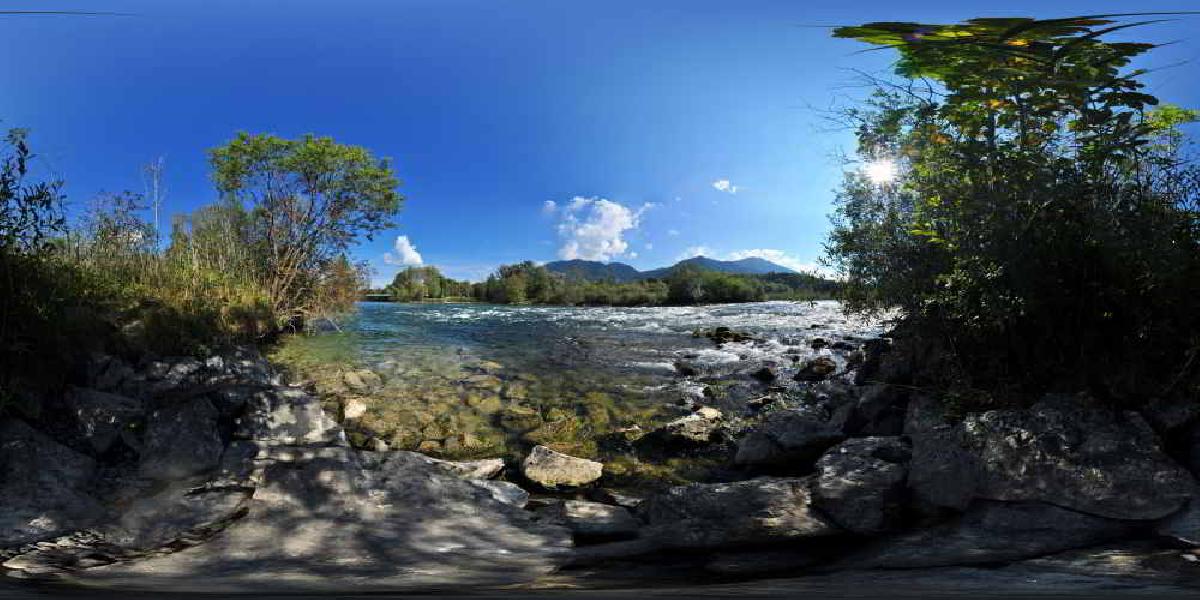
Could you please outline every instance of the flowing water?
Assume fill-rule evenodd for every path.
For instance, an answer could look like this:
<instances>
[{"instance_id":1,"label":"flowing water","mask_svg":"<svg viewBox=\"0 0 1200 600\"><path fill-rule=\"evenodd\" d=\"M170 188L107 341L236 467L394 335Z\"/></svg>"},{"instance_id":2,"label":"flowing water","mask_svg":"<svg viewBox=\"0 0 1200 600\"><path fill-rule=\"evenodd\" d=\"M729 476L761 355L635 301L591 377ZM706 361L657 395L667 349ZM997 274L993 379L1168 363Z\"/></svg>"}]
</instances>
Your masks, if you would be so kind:
<instances>
[{"instance_id":1,"label":"flowing water","mask_svg":"<svg viewBox=\"0 0 1200 600\"><path fill-rule=\"evenodd\" d=\"M791 374L813 356L827 355L844 365L848 349L882 332L882 323L846 317L836 302L766 302L690 307L603 308L433 304L362 303L357 314L342 325L343 332L290 339L274 357L346 411L347 426L357 444L385 441L390 446L457 458L500 454L515 458L535 442L576 455L618 460L606 454L604 439L650 430L703 404L717 406L732 417L744 411L748 395L802 393L805 384L792 381ZM695 333L722 327L751 335L751 340L720 344ZM765 365L777 369L780 377L769 386L748 376ZM366 369L364 386L346 373Z\"/></svg>"}]
</instances>

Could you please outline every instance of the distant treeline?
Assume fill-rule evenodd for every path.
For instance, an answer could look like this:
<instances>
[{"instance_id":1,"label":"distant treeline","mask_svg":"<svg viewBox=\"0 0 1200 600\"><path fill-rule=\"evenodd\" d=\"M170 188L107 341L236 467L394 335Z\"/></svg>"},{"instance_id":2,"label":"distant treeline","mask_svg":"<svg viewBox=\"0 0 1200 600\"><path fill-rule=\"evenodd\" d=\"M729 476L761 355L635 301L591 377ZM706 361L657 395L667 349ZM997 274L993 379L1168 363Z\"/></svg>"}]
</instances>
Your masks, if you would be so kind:
<instances>
[{"instance_id":1,"label":"distant treeline","mask_svg":"<svg viewBox=\"0 0 1200 600\"><path fill-rule=\"evenodd\" d=\"M837 290L836 282L805 273L735 274L691 268L678 268L663 278L620 283L566 277L529 261L501 266L483 282L473 283L446 278L434 267L411 267L400 272L386 289L368 291L373 295L386 295L396 302L442 301L475 301L506 304L536 304L624 306L673 305L774 300L811 300L832 298Z\"/></svg>"}]
</instances>

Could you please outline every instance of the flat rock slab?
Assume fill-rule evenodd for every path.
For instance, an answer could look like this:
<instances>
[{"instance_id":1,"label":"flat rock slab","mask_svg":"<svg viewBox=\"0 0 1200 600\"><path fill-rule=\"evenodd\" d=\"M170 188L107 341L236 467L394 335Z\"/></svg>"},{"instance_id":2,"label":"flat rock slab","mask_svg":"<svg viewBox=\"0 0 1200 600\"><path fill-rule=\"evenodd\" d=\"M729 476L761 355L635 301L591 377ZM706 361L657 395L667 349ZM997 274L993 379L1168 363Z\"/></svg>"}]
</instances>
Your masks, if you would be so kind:
<instances>
[{"instance_id":1,"label":"flat rock slab","mask_svg":"<svg viewBox=\"0 0 1200 600\"><path fill-rule=\"evenodd\" d=\"M1012 562L1097 544L1130 535L1142 528L1135 522L1106 519L1042 503L981 502L975 505L962 517L936 527L916 531L881 540L837 565L838 568L922 568Z\"/></svg>"},{"instance_id":2,"label":"flat rock slab","mask_svg":"<svg viewBox=\"0 0 1200 600\"><path fill-rule=\"evenodd\" d=\"M0 549L51 537L59 533L88 526L103 515L103 509L89 493L89 486L97 466L92 459L60 444L21 421L10 420L0 423Z\"/></svg>"},{"instance_id":3,"label":"flat rock slab","mask_svg":"<svg viewBox=\"0 0 1200 600\"><path fill-rule=\"evenodd\" d=\"M343 443L345 438L344 432L334 419L324 412L318 399L298 389L267 390L254 394L249 401L248 406L237 433L239 437L266 443L285 444L320 444Z\"/></svg>"},{"instance_id":4,"label":"flat rock slab","mask_svg":"<svg viewBox=\"0 0 1200 600\"><path fill-rule=\"evenodd\" d=\"M428 464L404 459L375 459L366 470L358 452L346 448L323 448L321 452L300 462L280 462L266 467L263 482L250 501L247 514L206 543L164 556L76 571L69 579L80 584L118 588L210 592L277 590L338 591L435 589L528 582L553 570L569 556L571 535L564 528L537 522L530 513L495 499L487 489Z\"/></svg>"}]
</instances>

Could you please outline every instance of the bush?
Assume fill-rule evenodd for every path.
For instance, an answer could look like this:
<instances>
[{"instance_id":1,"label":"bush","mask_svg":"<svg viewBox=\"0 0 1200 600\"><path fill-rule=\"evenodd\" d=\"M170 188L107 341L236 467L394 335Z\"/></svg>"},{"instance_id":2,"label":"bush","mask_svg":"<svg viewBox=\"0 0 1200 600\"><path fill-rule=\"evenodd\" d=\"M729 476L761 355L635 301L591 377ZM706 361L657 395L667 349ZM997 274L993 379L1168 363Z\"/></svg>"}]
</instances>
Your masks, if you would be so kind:
<instances>
[{"instance_id":1,"label":"bush","mask_svg":"<svg viewBox=\"0 0 1200 600\"><path fill-rule=\"evenodd\" d=\"M1034 391L1088 389L1101 398L1135 404L1153 396L1179 394L1195 383L1200 334L1195 282L1200 280L1200 172L1183 158L1178 126L1197 117L1195 112L1157 105L1126 64L1152 45L1101 41L1110 21L1093 19L977 19L961 25L883 23L839 29L836 34L898 49L898 73L917 81L935 81L939 86L883 85L865 108L847 112L857 129L862 164L897 164L901 175L894 181L873 180L862 171L850 171L839 193L829 259L845 278L845 298L849 309L870 312L898 307L918 335L938 337L954 350L957 367L946 379L967 387Z\"/></svg>"}]
</instances>

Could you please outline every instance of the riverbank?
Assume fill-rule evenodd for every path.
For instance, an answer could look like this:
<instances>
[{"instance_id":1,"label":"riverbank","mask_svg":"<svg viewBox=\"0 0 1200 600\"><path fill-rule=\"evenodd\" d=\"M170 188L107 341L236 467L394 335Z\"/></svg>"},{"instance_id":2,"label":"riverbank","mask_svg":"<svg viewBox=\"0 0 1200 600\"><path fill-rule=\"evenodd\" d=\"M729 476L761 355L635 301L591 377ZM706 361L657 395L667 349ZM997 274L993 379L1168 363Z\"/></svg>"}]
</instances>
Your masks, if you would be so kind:
<instances>
[{"instance_id":1,"label":"riverbank","mask_svg":"<svg viewBox=\"0 0 1200 600\"><path fill-rule=\"evenodd\" d=\"M161 358L134 363L97 355L82 386L72 388L41 421L6 419L2 427L0 540L5 575L35 584L58 583L95 589L188 592L369 592L490 590L509 585L524 590L655 588L678 591L702 583L709 592L764 589L759 578L790 578L780 589L833 593L878 590L889 582L918 590L1055 592L1110 589L1160 593L1193 590L1200 581L1190 446L1179 442L1198 429L1196 415L1167 406L1142 413L1107 411L1077 397L1048 396L1031 406L954 414L941 399L899 383L932 363L910 340L873 336L825 363L830 351L768 373L754 371L741 380L767 389L785 379L804 393L775 392L777 400L744 407L744 417L711 405L681 407L683 414L629 441L631 456L710 457L721 466L720 474L680 485L622 489L611 476L614 463L561 452L533 442L509 455L456 462L384 447L354 447L344 413L325 412L316 390L283 376L249 348L201 359ZM750 332L713 328L690 340L716 350L753 344ZM813 351L814 338L797 341Z\"/></svg>"}]
</instances>

